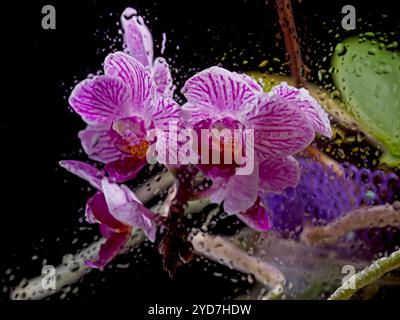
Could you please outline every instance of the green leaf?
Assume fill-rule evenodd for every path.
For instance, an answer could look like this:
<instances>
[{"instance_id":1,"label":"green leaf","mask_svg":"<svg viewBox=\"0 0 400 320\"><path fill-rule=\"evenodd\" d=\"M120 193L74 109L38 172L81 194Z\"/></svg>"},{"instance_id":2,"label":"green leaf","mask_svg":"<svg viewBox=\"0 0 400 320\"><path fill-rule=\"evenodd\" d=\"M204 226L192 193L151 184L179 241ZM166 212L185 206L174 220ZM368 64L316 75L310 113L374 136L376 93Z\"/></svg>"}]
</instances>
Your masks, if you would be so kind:
<instances>
[{"instance_id":1,"label":"green leaf","mask_svg":"<svg viewBox=\"0 0 400 320\"><path fill-rule=\"evenodd\" d=\"M351 37L338 44L332 59L333 79L336 86L340 91L348 112L354 117L360 129L370 135L382 144L385 150L384 156L381 158L381 162L393 167L400 165L400 56L399 51L388 50L385 46L375 41L357 37Z\"/></svg>"}]
</instances>

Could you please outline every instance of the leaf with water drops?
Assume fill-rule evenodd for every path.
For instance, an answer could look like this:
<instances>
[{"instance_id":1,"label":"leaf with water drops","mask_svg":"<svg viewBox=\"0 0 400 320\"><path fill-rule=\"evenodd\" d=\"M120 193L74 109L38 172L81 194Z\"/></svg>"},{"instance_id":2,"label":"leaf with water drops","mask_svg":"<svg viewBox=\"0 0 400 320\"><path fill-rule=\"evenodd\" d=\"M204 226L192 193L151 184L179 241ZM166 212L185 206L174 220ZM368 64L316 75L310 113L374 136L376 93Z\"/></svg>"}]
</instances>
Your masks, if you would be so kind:
<instances>
[{"instance_id":1,"label":"leaf with water drops","mask_svg":"<svg viewBox=\"0 0 400 320\"><path fill-rule=\"evenodd\" d=\"M348 112L352 114L360 129L381 143L386 151L381 159L381 162L393 167L400 166L400 57L399 51L393 50L393 46L386 46L382 43L362 37L351 37L338 44L332 59L333 79L336 86L340 91Z\"/></svg>"}]
</instances>

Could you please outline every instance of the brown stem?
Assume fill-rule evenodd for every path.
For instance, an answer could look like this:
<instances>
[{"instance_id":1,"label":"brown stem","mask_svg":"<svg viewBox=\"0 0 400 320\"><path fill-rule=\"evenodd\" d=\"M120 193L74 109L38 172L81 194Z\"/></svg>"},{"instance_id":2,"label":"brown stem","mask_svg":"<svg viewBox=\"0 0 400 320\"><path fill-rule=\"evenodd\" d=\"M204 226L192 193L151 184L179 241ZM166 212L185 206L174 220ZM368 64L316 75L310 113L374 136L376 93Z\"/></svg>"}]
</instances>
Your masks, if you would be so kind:
<instances>
[{"instance_id":1,"label":"brown stem","mask_svg":"<svg viewBox=\"0 0 400 320\"><path fill-rule=\"evenodd\" d=\"M306 76L310 71L304 63L301 54L298 34L297 33L295 21L291 4L290 0L276 0L276 4L279 18L279 23L284 37L284 41L286 50L286 57L288 61L291 73L294 78L296 83L296 88L301 86L306 87L307 82L306 80Z\"/></svg>"},{"instance_id":2,"label":"brown stem","mask_svg":"<svg viewBox=\"0 0 400 320\"><path fill-rule=\"evenodd\" d=\"M193 247L187 239L189 233L184 214L189 200L192 198L193 184L194 179L198 172L198 169L192 166L184 166L176 169L174 173L176 177L176 192L175 197L171 202L171 203L165 225L167 230L162 239L159 246L159 251L162 257L164 270L168 272L171 277L174 275L179 266L190 261L193 254Z\"/></svg>"}]
</instances>

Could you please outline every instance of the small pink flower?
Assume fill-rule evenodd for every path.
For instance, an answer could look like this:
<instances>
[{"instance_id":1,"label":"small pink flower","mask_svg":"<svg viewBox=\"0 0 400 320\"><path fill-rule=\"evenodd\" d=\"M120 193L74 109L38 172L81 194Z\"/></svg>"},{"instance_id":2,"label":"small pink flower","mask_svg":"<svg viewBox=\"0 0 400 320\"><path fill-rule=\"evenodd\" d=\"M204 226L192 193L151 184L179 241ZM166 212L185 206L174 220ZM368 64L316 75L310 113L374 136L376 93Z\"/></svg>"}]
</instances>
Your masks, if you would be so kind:
<instances>
[{"instance_id":1,"label":"small pink flower","mask_svg":"<svg viewBox=\"0 0 400 320\"><path fill-rule=\"evenodd\" d=\"M79 161L66 160L59 162L61 166L72 173L87 181L99 191L87 201L85 216L88 223L96 223L100 224L100 232L106 239L100 249L97 260L93 261L87 261L88 265L95 268L102 268L114 258L123 249L130 237L134 228L138 228L142 229L148 238L154 242L157 229L155 221L155 216L151 211L144 207L131 190L127 186L114 183L101 172L92 166Z\"/></svg>"},{"instance_id":2,"label":"small pink flower","mask_svg":"<svg viewBox=\"0 0 400 320\"><path fill-rule=\"evenodd\" d=\"M253 172L248 175L235 175L235 171L225 165L199 165L200 169L213 180L213 192L210 199L216 203L223 203L224 209L227 213L236 214L252 227L258 224L258 229L265 229L268 225L254 218L254 212L258 212L260 192L268 191L279 192L290 186L294 186L298 183L300 174L298 164L292 155L306 148L313 140L316 132L320 133L329 137L331 133L330 124L327 115L315 99L311 97L305 89L298 90L283 83L273 88L270 93L264 93L259 85L248 76L235 73L219 67L212 67L201 72L191 78L186 82L183 92L188 101L182 108L190 114L187 118L192 128L247 129L254 129L254 147L255 163ZM234 162L233 166L241 165Z\"/></svg>"},{"instance_id":3,"label":"small pink flower","mask_svg":"<svg viewBox=\"0 0 400 320\"><path fill-rule=\"evenodd\" d=\"M88 123L88 127L79 133L83 148L90 158L107 164L105 170L120 183L133 178L136 174L146 163L146 152L149 144L146 138L148 131L154 128L167 131L170 124L178 124L180 108L174 100L159 95L156 91L156 86L149 73L140 62L122 52L115 52L106 58L104 64L104 75L85 80L77 85L71 94L69 101L72 108Z\"/></svg>"}]
</instances>

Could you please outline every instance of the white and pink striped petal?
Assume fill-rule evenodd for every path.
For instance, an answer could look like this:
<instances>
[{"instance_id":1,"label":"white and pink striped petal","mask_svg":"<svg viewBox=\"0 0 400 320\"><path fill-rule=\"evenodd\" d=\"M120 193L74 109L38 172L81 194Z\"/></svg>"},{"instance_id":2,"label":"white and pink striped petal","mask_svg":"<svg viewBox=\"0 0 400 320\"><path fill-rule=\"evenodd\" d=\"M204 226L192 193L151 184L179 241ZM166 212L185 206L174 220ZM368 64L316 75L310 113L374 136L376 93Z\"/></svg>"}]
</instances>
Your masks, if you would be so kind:
<instances>
[{"instance_id":1,"label":"white and pink striped petal","mask_svg":"<svg viewBox=\"0 0 400 320\"><path fill-rule=\"evenodd\" d=\"M143 66L140 62L128 55L122 52L117 52L107 56L104 63L104 71L107 76L120 79L127 87L130 92L131 98L129 108L129 115L138 115L145 116L150 115L154 106L154 99L156 95L156 88L150 74Z\"/></svg>"},{"instance_id":2,"label":"white and pink striped petal","mask_svg":"<svg viewBox=\"0 0 400 320\"><path fill-rule=\"evenodd\" d=\"M256 109L246 116L245 128L254 130L254 147L257 155L260 160L271 157L283 157L292 155L304 149L313 141L315 134L314 130L311 124L300 109L292 106L283 98L276 96L271 97L265 94L262 98Z\"/></svg>"},{"instance_id":3,"label":"white and pink striped petal","mask_svg":"<svg viewBox=\"0 0 400 320\"><path fill-rule=\"evenodd\" d=\"M157 91L159 95L168 98L173 98L174 87L169 65L164 58L159 57L155 59L152 70L152 76L154 81L156 85Z\"/></svg>"},{"instance_id":4,"label":"white and pink striped petal","mask_svg":"<svg viewBox=\"0 0 400 320\"><path fill-rule=\"evenodd\" d=\"M273 192L277 193L281 192L288 187L295 187L298 183L300 179L300 170L299 165L295 158L291 156L287 157L281 158L271 158L267 159L260 163L260 192Z\"/></svg>"},{"instance_id":5,"label":"white and pink striped petal","mask_svg":"<svg viewBox=\"0 0 400 320\"><path fill-rule=\"evenodd\" d=\"M172 126L176 127L180 127L181 123L181 115L182 109L174 100L169 98L159 97L156 104L152 114L151 113L151 118L156 128L164 131L168 131Z\"/></svg>"},{"instance_id":6,"label":"white and pink striped petal","mask_svg":"<svg viewBox=\"0 0 400 320\"><path fill-rule=\"evenodd\" d=\"M192 113L192 117L193 121L198 121L207 118L211 118L229 116L233 116L237 118L251 111L254 107L257 101L257 94L248 83L248 79L238 74L219 67L212 67L199 73L188 80L184 86L183 93L189 102L183 107Z\"/></svg>"},{"instance_id":7,"label":"white and pink striped petal","mask_svg":"<svg viewBox=\"0 0 400 320\"><path fill-rule=\"evenodd\" d=\"M329 138L331 137L332 133L329 119L327 114L320 105L315 98L313 98L307 90L303 88L299 89L289 86L286 82L282 82L278 85L273 87L270 92L270 96L278 96L285 99L288 103L302 110L307 118L312 124L315 131Z\"/></svg>"},{"instance_id":8,"label":"white and pink striped petal","mask_svg":"<svg viewBox=\"0 0 400 320\"><path fill-rule=\"evenodd\" d=\"M81 141L82 146L85 152L91 159L104 163L108 163L120 159L125 155L115 146L114 138L111 130L111 125L89 125L87 128L79 132L79 137Z\"/></svg>"},{"instance_id":9,"label":"white and pink striped petal","mask_svg":"<svg viewBox=\"0 0 400 320\"><path fill-rule=\"evenodd\" d=\"M87 79L78 84L73 90L69 99L69 103L74 110L82 117L85 122L93 124L101 124L108 123L117 118L126 115L128 111L129 103L131 98L130 91L123 82L118 79L105 76L97 76L91 79Z\"/></svg>"}]
</instances>

